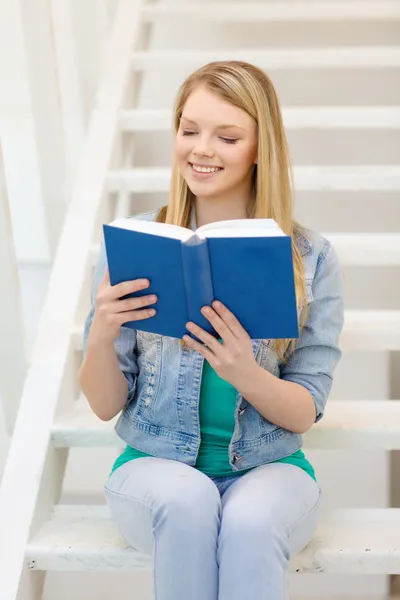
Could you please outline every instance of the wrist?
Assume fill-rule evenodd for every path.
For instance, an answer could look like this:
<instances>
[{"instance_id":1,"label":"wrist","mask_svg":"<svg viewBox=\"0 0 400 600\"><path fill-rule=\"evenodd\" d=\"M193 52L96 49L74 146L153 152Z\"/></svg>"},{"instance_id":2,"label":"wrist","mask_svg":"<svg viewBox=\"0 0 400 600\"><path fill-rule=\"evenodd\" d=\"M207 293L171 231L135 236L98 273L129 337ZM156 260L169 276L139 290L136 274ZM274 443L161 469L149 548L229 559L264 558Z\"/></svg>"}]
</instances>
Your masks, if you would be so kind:
<instances>
[{"instance_id":1,"label":"wrist","mask_svg":"<svg viewBox=\"0 0 400 600\"><path fill-rule=\"evenodd\" d=\"M93 319L88 339L88 347L97 347L100 345L104 347L114 347L114 340L112 336L105 334L104 329L97 323L95 319Z\"/></svg>"},{"instance_id":2,"label":"wrist","mask_svg":"<svg viewBox=\"0 0 400 600\"><path fill-rule=\"evenodd\" d=\"M244 397L251 395L251 391L257 384L260 374L260 373L265 371L258 364L255 360L251 367L248 368L245 373L241 375L239 379L235 382L234 386L240 394Z\"/></svg>"}]
</instances>

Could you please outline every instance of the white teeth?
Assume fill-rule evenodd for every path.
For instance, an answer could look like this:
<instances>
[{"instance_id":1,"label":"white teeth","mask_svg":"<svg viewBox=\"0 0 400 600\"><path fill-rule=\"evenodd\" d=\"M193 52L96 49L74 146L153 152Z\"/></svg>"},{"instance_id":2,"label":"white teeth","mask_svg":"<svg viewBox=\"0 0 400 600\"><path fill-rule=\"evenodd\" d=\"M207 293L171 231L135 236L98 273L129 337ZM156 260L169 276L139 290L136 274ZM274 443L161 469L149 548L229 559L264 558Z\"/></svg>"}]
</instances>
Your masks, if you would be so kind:
<instances>
[{"instance_id":1,"label":"white teeth","mask_svg":"<svg viewBox=\"0 0 400 600\"><path fill-rule=\"evenodd\" d=\"M192 168L197 172L209 173L216 172L220 170L220 168L216 167L203 167L195 165L192 165Z\"/></svg>"}]
</instances>

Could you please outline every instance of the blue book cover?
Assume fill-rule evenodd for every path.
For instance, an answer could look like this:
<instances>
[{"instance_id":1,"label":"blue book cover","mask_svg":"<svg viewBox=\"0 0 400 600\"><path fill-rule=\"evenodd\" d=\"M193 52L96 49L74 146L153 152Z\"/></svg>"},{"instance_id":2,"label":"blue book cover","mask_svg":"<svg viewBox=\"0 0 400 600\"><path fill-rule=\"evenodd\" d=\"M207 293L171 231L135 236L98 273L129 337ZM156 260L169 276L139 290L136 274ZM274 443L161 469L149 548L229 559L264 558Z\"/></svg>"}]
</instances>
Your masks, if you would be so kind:
<instances>
[{"instance_id":1,"label":"blue book cover","mask_svg":"<svg viewBox=\"0 0 400 600\"><path fill-rule=\"evenodd\" d=\"M298 320L296 304L291 238L283 233L273 219L242 219L212 223L199 228L195 232L182 227L131 218L118 220L103 226L104 239L111 285L139 278L149 278L150 287L124 297L156 294L159 300L154 304L156 315L147 319L128 322L123 325L138 330L179 338L189 333L185 324L190 320L214 335L218 335L209 322L200 312L202 306L211 304L213 300L219 300L233 312L252 339L298 338Z\"/></svg>"}]
</instances>

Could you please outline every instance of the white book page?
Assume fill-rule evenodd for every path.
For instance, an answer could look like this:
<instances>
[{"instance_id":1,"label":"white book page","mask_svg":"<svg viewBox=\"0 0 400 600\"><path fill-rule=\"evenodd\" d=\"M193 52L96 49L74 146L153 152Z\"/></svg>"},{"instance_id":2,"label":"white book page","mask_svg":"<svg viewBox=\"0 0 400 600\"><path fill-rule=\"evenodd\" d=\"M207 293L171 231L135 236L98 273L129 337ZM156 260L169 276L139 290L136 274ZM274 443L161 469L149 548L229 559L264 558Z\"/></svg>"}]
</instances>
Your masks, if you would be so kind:
<instances>
[{"instance_id":1,"label":"white book page","mask_svg":"<svg viewBox=\"0 0 400 600\"><path fill-rule=\"evenodd\" d=\"M119 218L108 224L111 226L134 231L150 234L186 241L188 239L193 235L193 232L189 229L175 225L160 223L153 221L149 221L132 218Z\"/></svg>"},{"instance_id":2,"label":"white book page","mask_svg":"<svg viewBox=\"0 0 400 600\"><path fill-rule=\"evenodd\" d=\"M238 219L234 220L229 220L212 223L199 227L196 232L201 239L212 237L258 237L281 236L286 235L277 224L275 220L271 219Z\"/></svg>"}]
</instances>

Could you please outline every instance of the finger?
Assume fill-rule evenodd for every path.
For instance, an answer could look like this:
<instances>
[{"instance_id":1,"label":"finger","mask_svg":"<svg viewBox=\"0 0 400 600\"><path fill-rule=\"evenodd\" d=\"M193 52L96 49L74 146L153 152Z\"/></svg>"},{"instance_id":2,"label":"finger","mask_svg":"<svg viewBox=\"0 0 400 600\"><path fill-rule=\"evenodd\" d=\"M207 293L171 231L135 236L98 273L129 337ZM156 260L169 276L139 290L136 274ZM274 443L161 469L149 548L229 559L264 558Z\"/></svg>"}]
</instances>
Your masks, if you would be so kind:
<instances>
[{"instance_id":1,"label":"finger","mask_svg":"<svg viewBox=\"0 0 400 600\"><path fill-rule=\"evenodd\" d=\"M187 329L192 333L207 346L216 354L218 351L221 345L215 337L210 334L196 324L192 322L188 322L186 325Z\"/></svg>"},{"instance_id":2,"label":"finger","mask_svg":"<svg viewBox=\"0 0 400 600\"><path fill-rule=\"evenodd\" d=\"M108 293L110 299L116 299L141 290L147 288L150 284L147 279L134 279L136 280L127 281L119 283L114 286L110 286Z\"/></svg>"},{"instance_id":3,"label":"finger","mask_svg":"<svg viewBox=\"0 0 400 600\"><path fill-rule=\"evenodd\" d=\"M108 267L106 267L106 269L102 279L102 283L105 283L110 284L110 276Z\"/></svg>"},{"instance_id":4,"label":"finger","mask_svg":"<svg viewBox=\"0 0 400 600\"><path fill-rule=\"evenodd\" d=\"M228 342L236 337L229 327L219 315L211 308L206 306L201 309L202 314L207 318L219 335L224 342Z\"/></svg>"},{"instance_id":5,"label":"finger","mask_svg":"<svg viewBox=\"0 0 400 600\"><path fill-rule=\"evenodd\" d=\"M239 339L249 339L249 335L235 316L225 305L218 301L213 301L212 306L216 312L227 325L232 333Z\"/></svg>"},{"instance_id":6,"label":"finger","mask_svg":"<svg viewBox=\"0 0 400 600\"><path fill-rule=\"evenodd\" d=\"M191 348L197 351L208 361L211 366L215 369L217 365L216 361L216 357L214 353L206 346L200 343L195 340L190 336L185 334L183 337L184 342Z\"/></svg>"},{"instance_id":7,"label":"finger","mask_svg":"<svg viewBox=\"0 0 400 600\"><path fill-rule=\"evenodd\" d=\"M146 309L142 310L137 310L120 313L120 324L126 323L131 321L135 321L143 319L147 319L154 316L156 313L156 309Z\"/></svg>"},{"instance_id":8,"label":"finger","mask_svg":"<svg viewBox=\"0 0 400 600\"><path fill-rule=\"evenodd\" d=\"M157 302L157 295L148 295L146 296L136 297L123 300L117 300L112 303L113 309L115 313L119 313L127 311L131 311Z\"/></svg>"}]
</instances>

